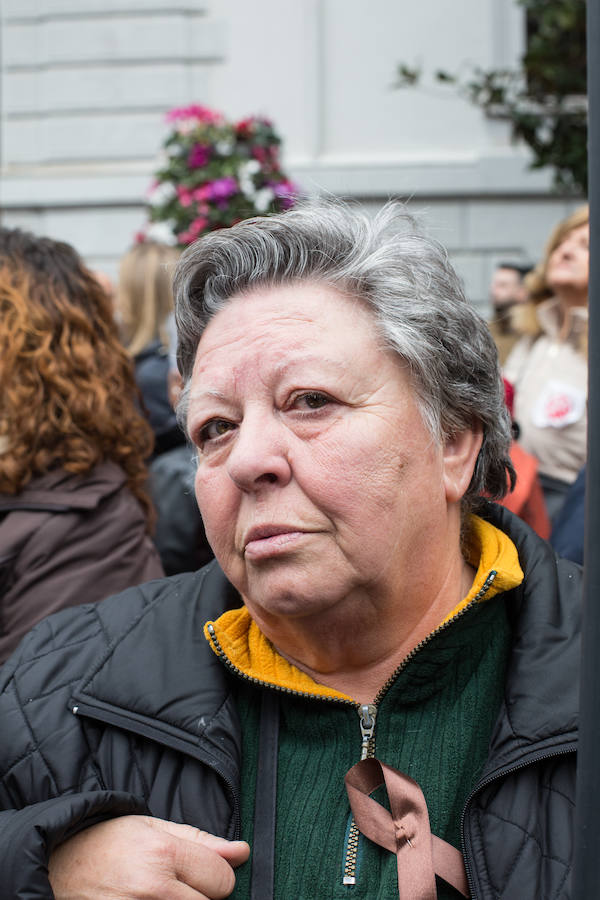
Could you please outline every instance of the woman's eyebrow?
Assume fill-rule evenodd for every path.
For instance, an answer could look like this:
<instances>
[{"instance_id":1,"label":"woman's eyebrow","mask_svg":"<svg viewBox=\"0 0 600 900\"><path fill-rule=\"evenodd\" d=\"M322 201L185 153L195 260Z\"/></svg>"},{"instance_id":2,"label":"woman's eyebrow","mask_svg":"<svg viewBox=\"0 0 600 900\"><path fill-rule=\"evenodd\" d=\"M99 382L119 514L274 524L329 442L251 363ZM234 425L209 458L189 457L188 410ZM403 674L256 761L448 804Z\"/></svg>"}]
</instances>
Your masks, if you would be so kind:
<instances>
[{"instance_id":1,"label":"woman's eyebrow","mask_svg":"<svg viewBox=\"0 0 600 900\"><path fill-rule=\"evenodd\" d=\"M317 363L320 365L324 364L341 372L346 371L348 367L347 363L335 358L312 353L301 353L288 358L277 365L275 370L278 375L285 375L295 368L308 363Z\"/></svg>"},{"instance_id":2,"label":"woman's eyebrow","mask_svg":"<svg viewBox=\"0 0 600 900\"><path fill-rule=\"evenodd\" d=\"M230 400L226 394L216 389L206 388L201 387L195 390L190 390L189 397L189 404L197 404L209 400L215 400L224 403L230 402Z\"/></svg>"}]
</instances>

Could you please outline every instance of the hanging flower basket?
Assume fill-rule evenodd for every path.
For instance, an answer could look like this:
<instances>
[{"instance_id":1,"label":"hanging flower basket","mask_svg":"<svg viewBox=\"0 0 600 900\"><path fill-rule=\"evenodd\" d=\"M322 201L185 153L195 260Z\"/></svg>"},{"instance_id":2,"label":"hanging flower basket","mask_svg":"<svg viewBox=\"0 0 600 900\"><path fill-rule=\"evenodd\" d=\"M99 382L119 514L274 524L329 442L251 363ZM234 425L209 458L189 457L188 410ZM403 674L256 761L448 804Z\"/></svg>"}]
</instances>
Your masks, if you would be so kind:
<instances>
[{"instance_id":1,"label":"hanging flower basket","mask_svg":"<svg viewBox=\"0 0 600 900\"><path fill-rule=\"evenodd\" d=\"M293 205L299 191L281 169L279 158L280 139L269 120L261 117L250 117L231 124L218 112L199 105L192 105L171 110L165 118L172 128L163 144L159 168L148 193L149 221L145 229L138 234L138 240L156 240L185 247L206 232L232 225L245 218L282 211Z\"/></svg>"}]
</instances>

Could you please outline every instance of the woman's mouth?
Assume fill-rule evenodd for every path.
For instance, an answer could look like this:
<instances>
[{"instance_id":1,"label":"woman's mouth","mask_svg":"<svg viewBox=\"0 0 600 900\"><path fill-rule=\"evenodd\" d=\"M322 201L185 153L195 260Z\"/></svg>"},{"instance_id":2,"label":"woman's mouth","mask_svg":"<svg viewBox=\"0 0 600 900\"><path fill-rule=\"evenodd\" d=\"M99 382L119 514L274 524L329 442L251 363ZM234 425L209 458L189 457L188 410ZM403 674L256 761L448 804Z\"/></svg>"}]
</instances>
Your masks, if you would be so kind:
<instances>
[{"instance_id":1,"label":"woman's mouth","mask_svg":"<svg viewBox=\"0 0 600 900\"><path fill-rule=\"evenodd\" d=\"M245 540L244 551L245 558L256 561L279 555L292 549L305 537L307 533L289 526L275 526L265 527L261 526L250 530Z\"/></svg>"}]
</instances>

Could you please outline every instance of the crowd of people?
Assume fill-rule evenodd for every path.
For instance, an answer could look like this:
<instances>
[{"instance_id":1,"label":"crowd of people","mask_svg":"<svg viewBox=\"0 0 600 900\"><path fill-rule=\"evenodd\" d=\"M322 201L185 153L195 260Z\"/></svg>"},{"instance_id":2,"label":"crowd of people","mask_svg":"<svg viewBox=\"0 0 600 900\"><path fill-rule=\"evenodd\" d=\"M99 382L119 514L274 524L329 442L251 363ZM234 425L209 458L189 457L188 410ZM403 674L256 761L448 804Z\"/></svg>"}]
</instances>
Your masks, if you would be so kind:
<instances>
[{"instance_id":1,"label":"crowd of people","mask_svg":"<svg viewBox=\"0 0 600 900\"><path fill-rule=\"evenodd\" d=\"M443 247L423 234L401 204L390 202L372 219L354 206L332 200L303 202L284 213L253 219L207 235L184 251L147 240L124 254L114 292L67 244L6 227L0 231L0 664L0 796L0 895L48 898L335 898L345 891L368 898L568 898L572 864L581 569L586 440L588 208L580 208L554 229L538 265L503 262L494 274L489 328L470 303Z\"/></svg>"}]
</instances>

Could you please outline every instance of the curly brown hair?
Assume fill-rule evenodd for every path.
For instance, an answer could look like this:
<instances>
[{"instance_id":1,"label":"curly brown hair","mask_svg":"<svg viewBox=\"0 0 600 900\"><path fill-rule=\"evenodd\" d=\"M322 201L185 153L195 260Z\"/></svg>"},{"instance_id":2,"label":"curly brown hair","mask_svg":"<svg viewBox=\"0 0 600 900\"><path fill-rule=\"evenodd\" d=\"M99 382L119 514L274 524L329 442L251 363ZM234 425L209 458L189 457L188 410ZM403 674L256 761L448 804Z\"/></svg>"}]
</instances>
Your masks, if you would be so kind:
<instances>
[{"instance_id":1,"label":"curly brown hair","mask_svg":"<svg viewBox=\"0 0 600 900\"><path fill-rule=\"evenodd\" d=\"M70 245L15 229L0 228L0 444L0 491L13 494L22 490L32 478L58 466L77 475L87 473L99 462L111 460L125 471L129 487L145 510L150 528L154 511L146 488L147 472L145 461L153 450L153 434L138 405L140 400L131 361L119 338L109 297Z\"/></svg>"}]
</instances>

